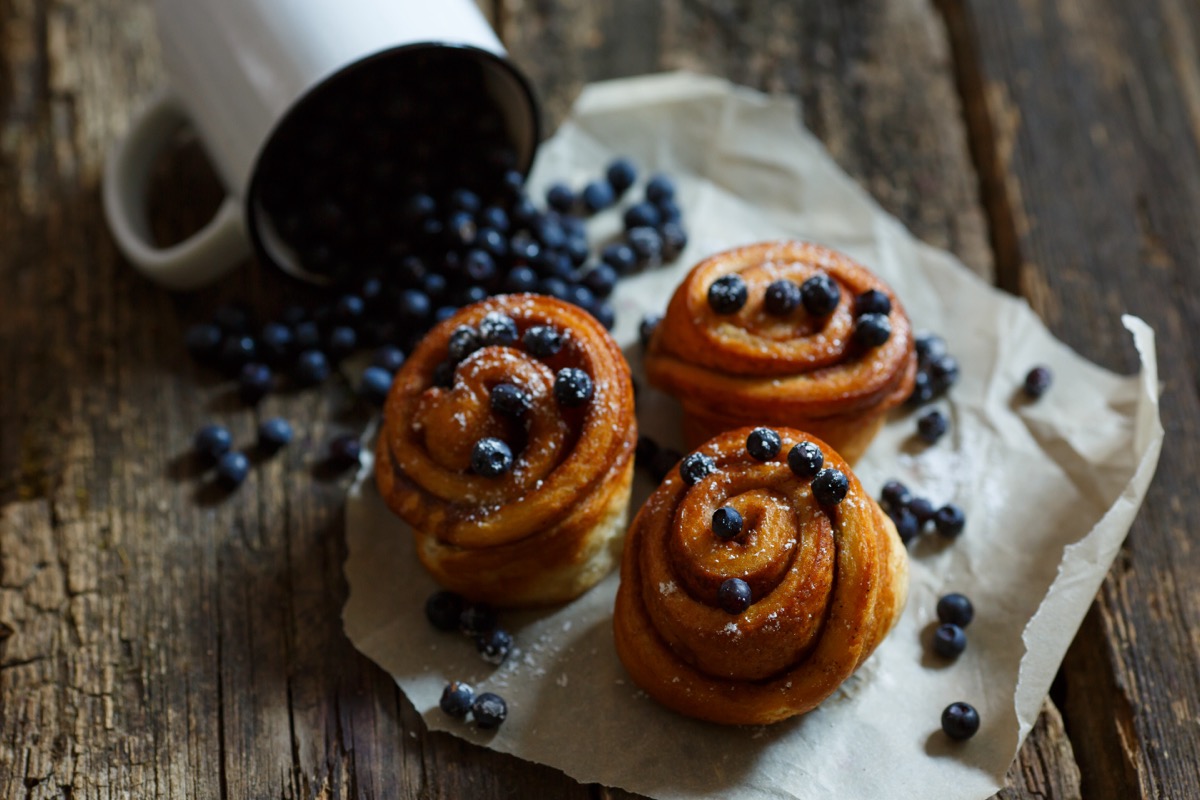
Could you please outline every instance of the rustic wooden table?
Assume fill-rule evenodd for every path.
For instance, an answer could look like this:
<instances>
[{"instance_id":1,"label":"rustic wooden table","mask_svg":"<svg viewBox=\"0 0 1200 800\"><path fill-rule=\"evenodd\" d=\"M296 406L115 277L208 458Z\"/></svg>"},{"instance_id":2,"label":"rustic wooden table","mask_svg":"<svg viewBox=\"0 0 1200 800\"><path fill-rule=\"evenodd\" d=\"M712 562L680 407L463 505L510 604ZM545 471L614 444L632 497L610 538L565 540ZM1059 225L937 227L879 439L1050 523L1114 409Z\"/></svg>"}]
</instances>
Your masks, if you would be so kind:
<instances>
[{"instance_id":1,"label":"rustic wooden table","mask_svg":"<svg viewBox=\"0 0 1200 800\"><path fill-rule=\"evenodd\" d=\"M341 632L344 481L313 474L314 451L330 436L362 425L348 392L335 388L267 399L258 414L282 413L296 421L304 442L255 470L244 489L219 503L204 492L185 455L192 431L215 415L230 422L237 440L250 439L257 419L183 357L182 330L231 297L274 309L304 291L254 266L192 296L173 296L141 278L116 254L101 217L97 184L104 153L135 107L163 80L149 0L4 0L0 5L0 709L1 797L624 797L439 734L429 734L388 676L353 649ZM1194 484L1200 404L1194 347L1200 280L1200 7L1185 0L1022 0L793 0L789 2L714 0L497 0L485 7L541 94L551 131L584 81L685 67L801 97L805 121L849 172L924 240L949 249L1004 289L1024 295L1060 338L1101 365L1128 373L1137 361L1117 316L1126 310L1148 319L1158 332L1167 441L1146 505L1072 646L1043 714L1011 770L1003 798L1200 797L1200 588L1200 551L1190 537L1200 524ZM194 146L185 146L162 166L155 188L158 233L170 240L200 226L220 193Z\"/></svg>"}]
</instances>

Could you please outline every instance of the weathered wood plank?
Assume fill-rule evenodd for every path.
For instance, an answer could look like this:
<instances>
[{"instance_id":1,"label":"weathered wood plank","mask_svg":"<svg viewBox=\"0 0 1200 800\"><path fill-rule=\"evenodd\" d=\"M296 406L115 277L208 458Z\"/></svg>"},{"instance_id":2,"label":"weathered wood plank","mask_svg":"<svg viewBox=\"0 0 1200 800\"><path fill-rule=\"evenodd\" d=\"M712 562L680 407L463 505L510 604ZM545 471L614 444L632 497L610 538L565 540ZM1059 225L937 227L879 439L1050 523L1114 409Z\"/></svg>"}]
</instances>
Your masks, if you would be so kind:
<instances>
[{"instance_id":1,"label":"weathered wood plank","mask_svg":"<svg viewBox=\"0 0 1200 800\"><path fill-rule=\"evenodd\" d=\"M1200 7L1172 0L1131 5L1113 0L1035 0L1013 4L957 0L946 5L964 21L978 55L985 122L996 145L997 185L1003 187L1008 214L992 219L1015 244L1010 263L1001 265L1058 335L1086 356L1117 370L1131 370L1136 356L1116 317L1126 311L1142 316L1156 327L1163 383L1162 413L1167 434L1157 477L1124 548L1064 666L1065 724L1075 743L1086 797L1187 797L1200 795L1200 729L1200 644L1196 637L1200 598L1192 578L1200 564L1192 539L1200 520L1192 478L1200 456L1196 360L1191 335L1197 323L1200 185L1200 49Z\"/></svg>"}]
</instances>

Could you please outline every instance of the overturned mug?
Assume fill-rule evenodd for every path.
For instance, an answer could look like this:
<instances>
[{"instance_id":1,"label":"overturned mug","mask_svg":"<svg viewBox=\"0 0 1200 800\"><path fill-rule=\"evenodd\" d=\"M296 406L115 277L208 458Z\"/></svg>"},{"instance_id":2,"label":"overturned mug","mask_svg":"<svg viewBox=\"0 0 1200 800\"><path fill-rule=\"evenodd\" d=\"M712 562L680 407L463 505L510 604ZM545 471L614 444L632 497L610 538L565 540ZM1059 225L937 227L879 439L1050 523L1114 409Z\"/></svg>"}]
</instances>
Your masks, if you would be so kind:
<instances>
[{"instance_id":1,"label":"overturned mug","mask_svg":"<svg viewBox=\"0 0 1200 800\"><path fill-rule=\"evenodd\" d=\"M539 140L538 108L531 89L472 0L175 0L156 0L156 13L169 83L133 121L130 131L111 151L104 174L103 199L107 220L121 253L144 273L170 289L192 289L228 271L253 252L291 274L315 281L337 280L363 264L378 266L402 249L403 199L415 192L440 193L459 186L499 185L509 171L528 172ZM146 189L154 160L175 133L187 123L194 127L228 194L211 221L187 240L166 248L154 245L147 220Z\"/></svg>"}]
</instances>

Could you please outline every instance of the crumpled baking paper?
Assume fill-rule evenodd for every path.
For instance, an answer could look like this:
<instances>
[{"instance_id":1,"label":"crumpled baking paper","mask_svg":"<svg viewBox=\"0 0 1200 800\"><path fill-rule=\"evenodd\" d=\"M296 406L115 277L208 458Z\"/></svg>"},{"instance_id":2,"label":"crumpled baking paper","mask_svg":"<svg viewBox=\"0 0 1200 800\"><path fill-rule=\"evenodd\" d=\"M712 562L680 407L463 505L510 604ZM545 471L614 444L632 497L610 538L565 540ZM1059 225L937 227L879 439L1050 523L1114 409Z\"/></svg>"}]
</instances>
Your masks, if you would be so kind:
<instances>
[{"instance_id":1,"label":"crumpled baking paper","mask_svg":"<svg viewBox=\"0 0 1200 800\"><path fill-rule=\"evenodd\" d=\"M575 778L664 798L985 798L998 790L1073 637L1134 518L1153 474L1162 440L1153 332L1142 320L1124 317L1143 363L1139 376L1120 377L1087 362L1053 338L1025 302L992 289L946 253L919 243L834 164L818 142L799 125L796 103L691 74L670 74L591 85L582 93L571 117L542 149L531 181L536 197L551 178L582 186L618 154L676 177L691 241L678 263L623 281L615 293L618 339L640 383L638 414L642 432L677 448L678 407L673 400L649 388L642 373L636 326L644 313L661 311L681 277L699 259L724 248L780 237L806 238L843 251L872 268L894 287L917 327L943 333L962 367L961 383L935 405L948 413L951 433L933 447L916 443L914 412L895 413L856 471L873 494L893 476L936 504L955 502L966 511L966 531L952 543L928 533L910 548L911 592L902 620L864 667L813 713L769 727L722 727L687 719L662 709L631 683L614 653L610 623L616 573L574 603L554 611L504 615L519 650L499 669L484 663L466 637L436 632L423 617L423 601L437 588L417 563L408 528L385 509L366 463L347 503L349 599L344 610L345 631L357 648L390 673L430 727L561 770ZM507 698L510 716L495 733L443 715L437 701L448 680L462 680ZM952 590L968 594L976 608L966 651L952 663L930 654L937 597ZM953 743L940 732L940 712L959 699L979 709L983 727L968 743ZM1020 398L1023 376L1035 364L1047 364L1056 376L1052 389L1037 403ZM591 224L597 241L619 231L619 211L610 211ZM635 510L653 487L640 475L632 498Z\"/></svg>"}]
</instances>

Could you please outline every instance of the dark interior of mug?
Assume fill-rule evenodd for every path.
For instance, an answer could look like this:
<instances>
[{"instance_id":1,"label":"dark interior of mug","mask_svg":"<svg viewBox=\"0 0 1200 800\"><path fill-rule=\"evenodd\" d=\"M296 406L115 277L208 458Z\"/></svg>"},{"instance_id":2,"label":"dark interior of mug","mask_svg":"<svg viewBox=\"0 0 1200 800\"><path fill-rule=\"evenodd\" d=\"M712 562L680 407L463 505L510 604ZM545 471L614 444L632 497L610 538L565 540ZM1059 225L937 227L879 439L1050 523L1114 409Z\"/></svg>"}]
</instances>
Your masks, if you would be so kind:
<instances>
[{"instance_id":1,"label":"dark interior of mug","mask_svg":"<svg viewBox=\"0 0 1200 800\"><path fill-rule=\"evenodd\" d=\"M527 173L540 137L536 104L528 82L509 62L489 52L470 47L422 43L390 50L345 68L310 91L281 121L258 157L249 191L247 227L260 255L289 273L317 282L335 282L371 269L385 268L405 256L413 233L405 224L405 204L418 192L438 199L461 187L486 197L503 191L507 172Z\"/></svg>"}]
</instances>

